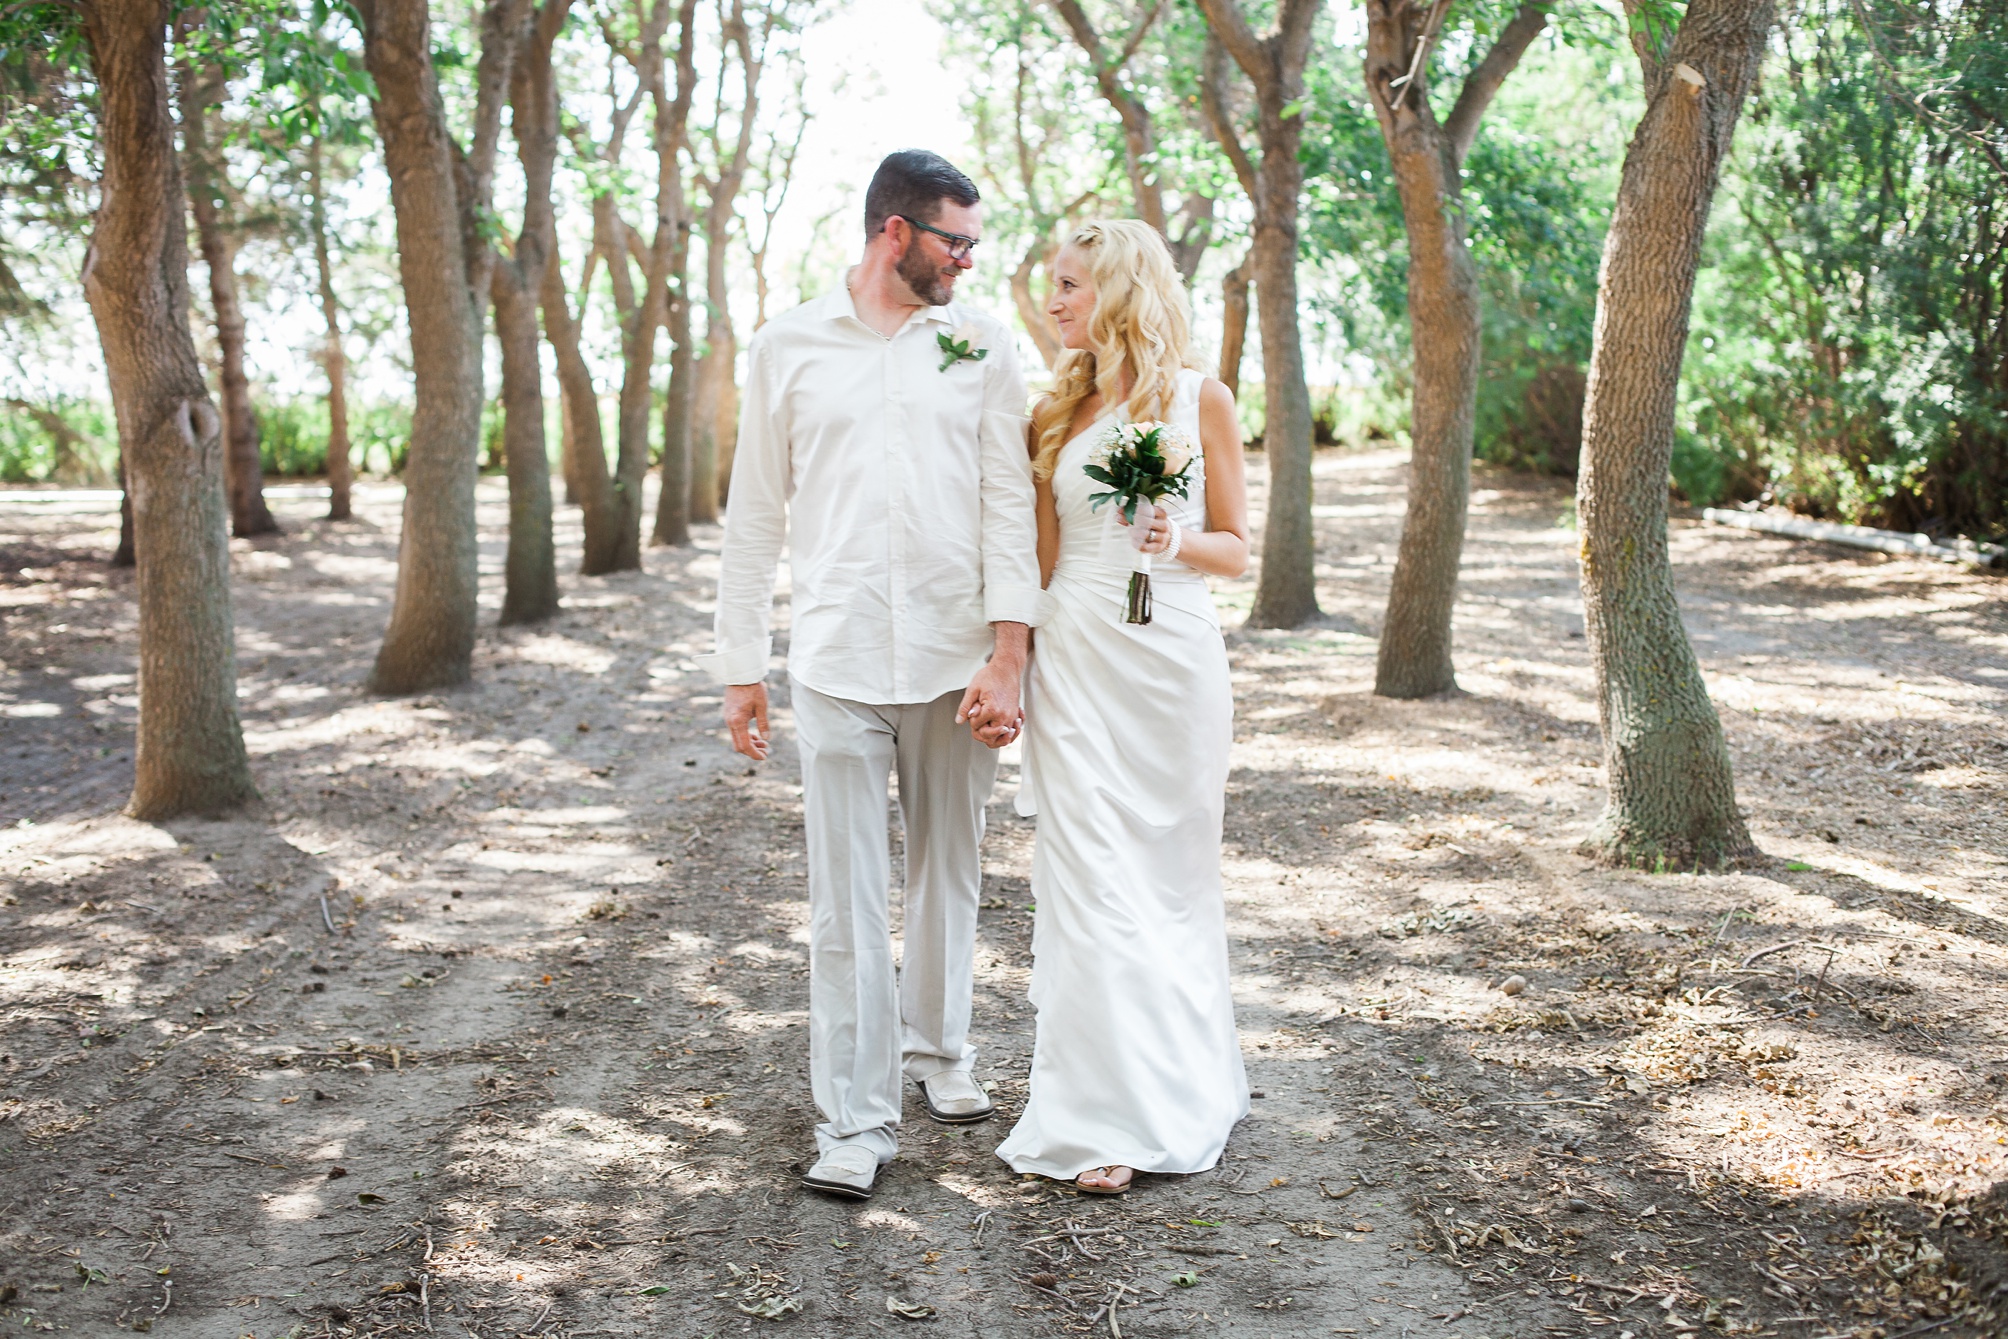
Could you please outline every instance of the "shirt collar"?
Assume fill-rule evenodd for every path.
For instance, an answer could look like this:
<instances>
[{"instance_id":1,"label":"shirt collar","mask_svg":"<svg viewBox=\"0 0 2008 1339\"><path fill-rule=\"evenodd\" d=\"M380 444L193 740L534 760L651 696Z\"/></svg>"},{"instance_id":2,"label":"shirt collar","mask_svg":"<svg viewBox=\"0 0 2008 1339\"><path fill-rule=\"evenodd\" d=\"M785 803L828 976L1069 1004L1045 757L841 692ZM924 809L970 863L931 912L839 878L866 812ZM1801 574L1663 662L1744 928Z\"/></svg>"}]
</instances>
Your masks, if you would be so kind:
<instances>
[{"instance_id":1,"label":"shirt collar","mask_svg":"<svg viewBox=\"0 0 2008 1339\"><path fill-rule=\"evenodd\" d=\"M841 283L822 300L819 315L825 320L836 320L848 317L863 323L857 312L854 298L847 284ZM900 328L903 330L916 322L950 326L954 325L950 306L924 306Z\"/></svg>"}]
</instances>

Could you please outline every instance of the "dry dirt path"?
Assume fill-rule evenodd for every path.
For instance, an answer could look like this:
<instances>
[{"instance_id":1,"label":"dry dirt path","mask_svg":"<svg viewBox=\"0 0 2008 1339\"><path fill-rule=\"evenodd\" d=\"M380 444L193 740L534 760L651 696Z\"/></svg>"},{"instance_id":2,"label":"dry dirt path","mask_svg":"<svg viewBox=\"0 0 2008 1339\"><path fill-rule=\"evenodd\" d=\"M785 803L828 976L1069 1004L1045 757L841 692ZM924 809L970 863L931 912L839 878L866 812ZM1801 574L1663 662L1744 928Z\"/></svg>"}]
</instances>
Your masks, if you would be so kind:
<instances>
[{"instance_id":1,"label":"dry dirt path","mask_svg":"<svg viewBox=\"0 0 2008 1339\"><path fill-rule=\"evenodd\" d=\"M631 576L566 580L566 611L542 630L484 633L473 687L417 700L371 700L359 688L388 611L398 494L366 485L354 523L324 524L310 501L281 501L287 535L236 548L244 716L266 806L241 820L145 825L122 819L133 711L130 580L97 567L112 516L0 496L0 818L0 1320L11 1328L188 1335L726 1335L773 1327L846 1339L923 1325L951 1335L1548 1336L1987 1334L2001 1300L2008 934L2008 612L2001 583L1919 563L1676 526L1682 597L1730 735L1764 865L1732 876L1599 872L1571 852L1600 800L1594 713L1562 488L1481 474L1458 629L1464 696L1402 705L1366 696L1402 496L1400 458L1375 452L1319 460L1322 625L1293 635L1238 631L1248 583L1221 586L1240 707L1225 859L1240 1017L1257 1100L1219 1175L1150 1181L1115 1203L1016 1178L991 1156L1006 1122L957 1131L911 1122L903 1155L865 1207L805 1196L793 1180L811 1138L804 1072L805 912L793 753L755 771L720 746L714 695L689 662L706 645L717 532ZM1024 1094L1031 826L1008 815L1010 768L993 813L978 964L982 1062L1008 1118ZM498 603L503 493L483 484L485 590Z\"/></svg>"}]
</instances>

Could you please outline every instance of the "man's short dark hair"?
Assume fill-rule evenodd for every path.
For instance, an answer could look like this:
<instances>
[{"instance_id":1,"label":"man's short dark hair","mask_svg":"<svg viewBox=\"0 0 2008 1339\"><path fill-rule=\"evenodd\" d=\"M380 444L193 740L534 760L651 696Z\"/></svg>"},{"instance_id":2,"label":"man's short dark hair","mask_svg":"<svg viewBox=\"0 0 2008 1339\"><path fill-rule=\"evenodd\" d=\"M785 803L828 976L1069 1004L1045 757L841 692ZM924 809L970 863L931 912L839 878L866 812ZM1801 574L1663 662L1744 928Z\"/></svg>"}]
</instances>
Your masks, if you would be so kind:
<instances>
[{"instance_id":1,"label":"man's short dark hair","mask_svg":"<svg viewBox=\"0 0 2008 1339\"><path fill-rule=\"evenodd\" d=\"M942 157L926 150L910 149L886 155L873 176L865 197L865 228L867 239L878 236L889 217L899 215L931 223L938 217L944 200L967 207L979 203L980 195L970 178Z\"/></svg>"}]
</instances>

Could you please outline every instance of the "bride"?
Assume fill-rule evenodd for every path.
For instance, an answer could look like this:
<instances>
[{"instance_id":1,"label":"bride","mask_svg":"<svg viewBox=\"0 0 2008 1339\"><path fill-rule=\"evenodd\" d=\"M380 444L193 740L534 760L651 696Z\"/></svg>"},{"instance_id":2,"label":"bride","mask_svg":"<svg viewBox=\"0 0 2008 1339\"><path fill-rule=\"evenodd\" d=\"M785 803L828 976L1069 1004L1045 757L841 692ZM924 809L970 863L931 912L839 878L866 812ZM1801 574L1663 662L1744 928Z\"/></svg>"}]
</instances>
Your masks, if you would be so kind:
<instances>
[{"instance_id":1,"label":"bride","mask_svg":"<svg viewBox=\"0 0 2008 1339\"><path fill-rule=\"evenodd\" d=\"M1233 1016L1220 870L1220 841L1233 721L1228 663L1204 574L1239 576L1249 563L1243 463L1232 393L1187 365L1187 299L1164 241L1148 224L1131 220L1086 224L1059 253L1050 308L1065 347L1053 390L1034 410L1031 432L1038 503L1038 555L1054 607L1038 633L1026 690L1025 773L1019 809L1039 816L1031 885L1036 903L1031 994L1038 1022L1027 1107L998 1153L1015 1171L1069 1179L1087 1193L1124 1194L1135 1172L1196 1173L1215 1166L1233 1125L1248 1113L1248 1090ZM1133 549L1117 504L1092 508L1089 495L1102 489L1082 468L1113 427L1123 422L1166 421L1195 446L1188 498L1139 505L1135 524L1148 527L1153 613L1143 625L1124 621Z\"/></svg>"}]
</instances>

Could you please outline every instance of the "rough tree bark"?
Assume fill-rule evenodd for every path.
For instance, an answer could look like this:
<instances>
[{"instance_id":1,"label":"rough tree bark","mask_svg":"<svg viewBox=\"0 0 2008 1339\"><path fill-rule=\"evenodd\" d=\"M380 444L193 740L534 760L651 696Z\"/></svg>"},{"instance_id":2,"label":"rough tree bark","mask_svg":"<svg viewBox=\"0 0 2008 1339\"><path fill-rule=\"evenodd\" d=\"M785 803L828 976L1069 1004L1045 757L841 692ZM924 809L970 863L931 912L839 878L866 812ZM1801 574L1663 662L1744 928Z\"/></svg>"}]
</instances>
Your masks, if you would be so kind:
<instances>
[{"instance_id":1,"label":"rough tree bark","mask_svg":"<svg viewBox=\"0 0 2008 1339\"><path fill-rule=\"evenodd\" d=\"M223 71L214 65L198 69L184 61L180 81L181 122L188 193L206 271L219 350L226 479L234 535L241 537L278 532L280 528L264 502L259 428L251 404L245 364L246 327L234 269L236 246L224 219L225 180L209 139L209 109L222 98Z\"/></svg>"},{"instance_id":2,"label":"rough tree bark","mask_svg":"<svg viewBox=\"0 0 2008 1339\"><path fill-rule=\"evenodd\" d=\"M686 0L679 16L679 39L675 54L676 84L674 96L665 96L666 78L659 72L654 94L654 141L660 167L656 248L664 254L659 302L671 341L670 378L663 411L661 483L651 539L656 546L688 545L691 425L693 382L692 326L687 275L691 223L687 205L682 162L696 80L694 60L694 0Z\"/></svg>"},{"instance_id":3,"label":"rough tree bark","mask_svg":"<svg viewBox=\"0 0 2008 1339\"><path fill-rule=\"evenodd\" d=\"M597 575L616 570L621 543L621 514L609 472L596 387L581 351L579 324L572 314L554 242L543 282L541 301L545 331L555 355L566 431L571 440L567 454L568 486L582 510L583 536L580 574Z\"/></svg>"},{"instance_id":4,"label":"rough tree bark","mask_svg":"<svg viewBox=\"0 0 2008 1339\"><path fill-rule=\"evenodd\" d=\"M185 200L178 164L163 40L167 15L159 0L92 0L80 8L98 90L99 147L103 157L100 204L83 271L84 289L100 334L127 474L136 548L140 695L134 788L127 812L146 820L225 810L256 797L238 715L220 418L208 394L190 332Z\"/></svg>"},{"instance_id":5,"label":"rough tree bark","mask_svg":"<svg viewBox=\"0 0 2008 1339\"><path fill-rule=\"evenodd\" d=\"M1408 303L1413 349L1412 440L1406 515L1379 645L1375 693L1392 698L1420 698L1456 688L1452 650L1452 617L1467 516L1481 337L1479 275L1468 248L1461 185L1461 168L1487 107L1546 22L1545 3L1524 3L1469 73L1447 118L1439 123L1428 98L1428 60L1449 0L1367 0L1366 82L1388 152L1403 211L1409 253Z\"/></svg>"},{"instance_id":6,"label":"rough tree bark","mask_svg":"<svg viewBox=\"0 0 2008 1339\"><path fill-rule=\"evenodd\" d=\"M499 621L504 626L541 621L555 614L559 606L553 531L551 484L545 432L538 312L540 294L556 238L552 186L557 144L558 101L551 52L569 11L572 0L545 0L519 44L511 78L512 127L525 180L524 220L511 255L493 257L490 283L501 355L505 458L509 485L509 520L504 599Z\"/></svg>"},{"instance_id":7,"label":"rough tree bark","mask_svg":"<svg viewBox=\"0 0 2008 1339\"><path fill-rule=\"evenodd\" d=\"M1200 0L1212 34L1205 70L1206 104L1216 132L1229 156L1248 159L1226 109L1224 64L1214 47L1230 55L1251 81L1255 95L1260 161L1247 164L1253 181L1254 235L1251 257L1265 377L1264 450L1268 460L1270 492L1259 581L1248 622L1255 627L1295 627L1317 616L1312 519L1312 418L1297 316L1298 213L1302 181L1301 159L1303 74L1319 0L1278 0L1275 30L1259 38L1249 26L1238 0Z\"/></svg>"},{"instance_id":8,"label":"rough tree bark","mask_svg":"<svg viewBox=\"0 0 2008 1339\"><path fill-rule=\"evenodd\" d=\"M1596 668L1609 800L1584 849L1609 863L1682 869L1731 861L1755 851L1735 799L1732 773L1722 729L1681 622L1668 555L1666 515L1677 383L1687 336L1693 286L1712 199L1745 97L1757 76L1775 14L1774 0L1691 0L1669 42L1635 19L1632 40L1645 75L1646 109L1627 151L1601 268L1578 489L1581 577L1587 639Z\"/></svg>"},{"instance_id":9,"label":"rough tree bark","mask_svg":"<svg viewBox=\"0 0 2008 1339\"><path fill-rule=\"evenodd\" d=\"M313 199L310 212L314 241L319 296L325 327L322 361L328 381L328 408L330 428L327 452L327 473L330 491L329 520L343 520L351 517L352 464L346 405L346 361L342 341L339 305L333 285L326 205L322 139L317 135L309 145L309 188Z\"/></svg>"},{"instance_id":10,"label":"rough tree bark","mask_svg":"<svg viewBox=\"0 0 2008 1339\"><path fill-rule=\"evenodd\" d=\"M404 479L406 490L393 611L371 678L372 691L397 694L457 684L469 679L478 612L477 541L474 504L482 402L482 314L488 292L489 248L481 241L479 207L487 199L515 35L520 31L527 0L490 0L483 15L472 148L463 154L446 127L431 54L429 13L425 0L362 0L366 64L378 88L373 108L391 184L401 276L411 333L415 405Z\"/></svg>"}]
</instances>

